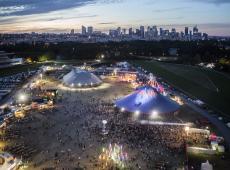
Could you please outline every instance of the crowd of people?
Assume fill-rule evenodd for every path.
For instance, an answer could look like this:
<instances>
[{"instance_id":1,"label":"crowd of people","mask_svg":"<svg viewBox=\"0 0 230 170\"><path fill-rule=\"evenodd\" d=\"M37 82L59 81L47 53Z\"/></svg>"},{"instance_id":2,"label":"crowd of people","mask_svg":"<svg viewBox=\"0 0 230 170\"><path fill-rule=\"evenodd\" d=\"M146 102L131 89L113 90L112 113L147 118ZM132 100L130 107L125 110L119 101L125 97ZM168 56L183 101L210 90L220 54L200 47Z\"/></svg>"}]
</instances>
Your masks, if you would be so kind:
<instances>
[{"instance_id":1,"label":"crowd of people","mask_svg":"<svg viewBox=\"0 0 230 170\"><path fill-rule=\"evenodd\" d=\"M114 108L114 98L124 93L124 88L114 84L109 89L86 91L70 91L58 89L59 94L55 108L47 110L42 110L32 111L28 116L32 118L25 123L17 124L17 128L21 129L22 133L20 138L12 139L15 143L22 143L32 145L37 151L28 159L30 167L34 169L59 168L72 168L76 167L84 169L104 169L103 164L98 157L102 151L101 148L113 143L121 144L127 152L129 158L124 163L126 169L166 169L167 167L174 168L183 166L185 162L185 141L187 137L183 126L154 125L142 125L132 120L129 113L120 112ZM105 135L102 132L103 127L102 120L107 120L106 129L109 133ZM115 162L109 167L105 169L121 169Z\"/></svg>"}]
</instances>

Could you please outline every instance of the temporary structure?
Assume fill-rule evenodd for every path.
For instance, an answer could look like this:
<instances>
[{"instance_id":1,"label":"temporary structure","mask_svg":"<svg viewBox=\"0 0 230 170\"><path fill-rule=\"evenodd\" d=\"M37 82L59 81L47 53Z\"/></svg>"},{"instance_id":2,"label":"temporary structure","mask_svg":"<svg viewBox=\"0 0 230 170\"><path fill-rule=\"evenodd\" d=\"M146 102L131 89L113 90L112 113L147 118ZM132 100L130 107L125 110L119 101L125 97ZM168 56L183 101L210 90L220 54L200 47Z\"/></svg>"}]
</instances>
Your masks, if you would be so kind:
<instances>
[{"instance_id":1,"label":"temporary structure","mask_svg":"<svg viewBox=\"0 0 230 170\"><path fill-rule=\"evenodd\" d=\"M102 82L97 76L92 73L91 73L87 71L75 68L73 70L63 77L63 82L66 86L75 87L88 87L100 85Z\"/></svg>"},{"instance_id":2,"label":"temporary structure","mask_svg":"<svg viewBox=\"0 0 230 170\"><path fill-rule=\"evenodd\" d=\"M201 170L213 170L213 168L212 164L210 164L208 160L206 162L201 164Z\"/></svg>"},{"instance_id":3,"label":"temporary structure","mask_svg":"<svg viewBox=\"0 0 230 170\"><path fill-rule=\"evenodd\" d=\"M136 112L148 114L152 114L154 112L158 114L171 113L176 112L179 108L180 106L175 102L166 96L164 96L161 94L154 88L150 86L143 86L127 96L121 99L118 99L115 103L116 107L117 107L128 112Z\"/></svg>"}]
</instances>

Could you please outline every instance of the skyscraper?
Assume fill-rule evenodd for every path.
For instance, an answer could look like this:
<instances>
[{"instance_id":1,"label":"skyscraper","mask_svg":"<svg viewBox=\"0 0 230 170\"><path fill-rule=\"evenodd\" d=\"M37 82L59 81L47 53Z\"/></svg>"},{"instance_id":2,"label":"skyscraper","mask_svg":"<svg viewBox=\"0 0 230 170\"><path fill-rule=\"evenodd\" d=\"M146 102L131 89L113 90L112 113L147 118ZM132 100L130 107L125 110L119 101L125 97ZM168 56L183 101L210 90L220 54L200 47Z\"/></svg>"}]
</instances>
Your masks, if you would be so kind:
<instances>
[{"instance_id":1,"label":"skyscraper","mask_svg":"<svg viewBox=\"0 0 230 170\"><path fill-rule=\"evenodd\" d=\"M129 28L129 34L131 37L133 33L132 28Z\"/></svg>"},{"instance_id":2,"label":"skyscraper","mask_svg":"<svg viewBox=\"0 0 230 170\"><path fill-rule=\"evenodd\" d=\"M126 29L124 29L126 28L122 29L122 34L125 35L126 33Z\"/></svg>"},{"instance_id":3,"label":"skyscraper","mask_svg":"<svg viewBox=\"0 0 230 170\"><path fill-rule=\"evenodd\" d=\"M192 31L190 29L189 34L189 38L191 41L192 37Z\"/></svg>"},{"instance_id":4,"label":"skyscraper","mask_svg":"<svg viewBox=\"0 0 230 170\"><path fill-rule=\"evenodd\" d=\"M73 35L74 33L74 29L71 29L70 34Z\"/></svg>"},{"instance_id":5,"label":"skyscraper","mask_svg":"<svg viewBox=\"0 0 230 170\"><path fill-rule=\"evenodd\" d=\"M145 37L145 31L144 26L140 26L140 37L143 38Z\"/></svg>"},{"instance_id":6,"label":"skyscraper","mask_svg":"<svg viewBox=\"0 0 230 170\"><path fill-rule=\"evenodd\" d=\"M160 36L163 36L163 32L164 32L163 28L160 28Z\"/></svg>"},{"instance_id":7,"label":"skyscraper","mask_svg":"<svg viewBox=\"0 0 230 170\"><path fill-rule=\"evenodd\" d=\"M194 26L193 29L193 34L196 33L198 33L199 30L198 30L197 26Z\"/></svg>"},{"instance_id":8,"label":"skyscraper","mask_svg":"<svg viewBox=\"0 0 230 170\"><path fill-rule=\"evenodd\" d=\"M118 27L117 30L118 35L121 35L121 27Z\"/></svg>"},{"instance_id":9,"label":"skyscraper","mask_svg":"<svg viewBox=\"0 0 230 170\"><path fill-rule=\"evenodd\" d=\"M94 27L90 26L88 28L88 33L89 35L93 34L93 28Z\"/></svg>"},{"instance_id":10,"label":"skyscraper","mask_svg":"<svg viewBox=\"0 0 230 170\"><path fill-rule=\"evenodd\" d=\"M158 33L157 26L153 26L152 29L154 38L155 37L159 36L158 35Z\"/></svg>"},{"instance_id":11,"label":"skyscraper","mask_svg":"<svg viewBox=\"0 0 230 170\"><path fill-rule=\"evenodd\" d=\"M176 33L176 29L174 28L172 28L171 32L174 33Z\"/></svg>"},{"instance_id":12,"label":"skyscraper","mask_svg":"<svg viewBox=\"0 0 230 170\"><path fill-rule=\"evenodd\" d=\"M82 34L85 35L86 35L87 31L86 33L86 27L84 26L82 26Z\"/></svg>"},{"instance_id":13,"label":"skyscraper","mask_svg":"<svg viewBox=\"0 0 230 170\"><path fill-rule=\"evenodd\" d=\"M140 38L140 30L138 29L136 29L136 36L139 36Z\"/></svg>"},{"instance_id":14,"label":"skyscraper","mask_svg":"<svg viewBox=\"0 0 230 170\"><path fill-rule=\"evenodd\" d=\"M189 28L187 27L185 27L185 36L188 36L189 32Z\"/></svg>"}]
</instances>

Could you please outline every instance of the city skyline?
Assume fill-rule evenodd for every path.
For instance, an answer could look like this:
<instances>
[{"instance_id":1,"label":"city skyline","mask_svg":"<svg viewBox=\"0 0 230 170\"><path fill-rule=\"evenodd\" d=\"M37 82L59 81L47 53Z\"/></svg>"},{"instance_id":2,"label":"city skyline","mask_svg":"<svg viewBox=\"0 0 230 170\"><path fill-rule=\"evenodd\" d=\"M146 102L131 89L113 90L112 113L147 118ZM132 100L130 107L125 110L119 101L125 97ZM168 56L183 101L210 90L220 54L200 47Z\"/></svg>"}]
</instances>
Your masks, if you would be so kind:
<instances>
[{"instance_id":1,"label":"city skyline","mask_svg":"<svg viewBox=\"0 0 230 170\"><path fill-rule=\"evenodd\" d=\"M230 4L230 0L204 0L200 1L184 0L179 0L171 1L167 0L158 2L154 0L142 0L141 2L137 0L61 0L57 1L53 0L45 1L32 1L34 0L27 1L23 0L19 1L13 0L0 0L0 32L3 33L11 32L15 33L22 32L52 32L57 33L68 32L72 29L80 31L82 25L88 26L92 26L98 30L107 32L111 29L118 27L129 28L129 27L138 28L140 24L144 26L155 25L169 29L174 27L179 31L183 31L185 26L192 27L197 24L202 32L206 32L210 35L230 36L230 21L229 23L230 14L228 11Z\"/></svg>"}]
</instances>

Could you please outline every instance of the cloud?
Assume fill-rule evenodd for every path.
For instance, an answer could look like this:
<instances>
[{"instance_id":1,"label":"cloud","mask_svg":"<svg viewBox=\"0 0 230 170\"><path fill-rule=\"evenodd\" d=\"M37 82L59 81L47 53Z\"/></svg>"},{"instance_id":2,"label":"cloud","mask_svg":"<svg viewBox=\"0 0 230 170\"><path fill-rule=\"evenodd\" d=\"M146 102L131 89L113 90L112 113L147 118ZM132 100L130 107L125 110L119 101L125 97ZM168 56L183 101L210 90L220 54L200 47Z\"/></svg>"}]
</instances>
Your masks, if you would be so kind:
<instances>
[{"instance_id":1,"label":"cloud","mask_svg":"<svg viewBox=\"0 0 230 170\"><path fill-rule=\"evenodd\" d=\"M152 11L154 12L169 12L182 10L190 8L188 7L178 7L176 8L172 8L162 9L158 9Z\"/></svg>"},{"instance_id":2,"label":"cloud","mask_svg":"<svg viewBox=\"0 0 230 170\"><path fill-rule=\"evenodd\" d=\"M98 16L99 15L82 14L78 14L75 16L64 16L66 15L57 16L51 15L50 17L45 15L33 15L33 17L31 17L31 15L24 16L23 18L19 16L13 17L15 16L11 16L5 17L0 18L0 26L2 26L8 24L16 24L30 22L40 22L40 21L44 22L49 21L68 20L74 19L89 18L93 18Z\"/></svg>"},{"instance_id":3,"label":"cloud","mask_svg":"<svg viewBox=\"0 0 230 170\"><path fill-rule=\"evenodd\" d=\"M38 14L67 9L71 8L75 8L87 5L90 5L98 3L106 4L115 3L120 3L126 0L0 0L0 16L12 16L25 15Z\"/></svg>"},{"instance_id":4,"label":"cloud","mask_svg":"<svg viewBox=\"0 0 230 170\"><path fill-rule=\"evenodd\" d=\"M97 24L101 25L112 25L117 23L114 22L102 22Z\"/></svg>"},{"instance_id":5,"label":"cloud","mask_svg":"<svg viewBox=\"0 0 230 170\"><path fill-rule=\"evenodd\" d=\"M26 8L26 6L25 5L21 5L19 6L14 6L0 7L0 16L9 15L16 12L20 12L25 10Z\"/></svg>"},{"instance_id":6,"label":"cloud","mask_svg":"<svg viewBox=\"0 0 230 170\"><path fill-rule=\"evenodd\" d=\"M218 5L223 4L230 3L230 0L195 0L198 2L209 3L213 3ZM191 0L191 1L192 1L193 0Z\"/></svg>"},{"instance_id":7,"label":"cloud","mask_svg":"<svg viewBox=\"0 0 230 170\"><path fill-rule=\"evenodd\" d=\"M0 16L7 16L27 15L44 13L71 8L84 6L85 5L92 4L96 2L96 0L0 0Z\"/></svg>"}]
</instances>

